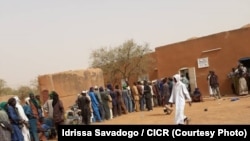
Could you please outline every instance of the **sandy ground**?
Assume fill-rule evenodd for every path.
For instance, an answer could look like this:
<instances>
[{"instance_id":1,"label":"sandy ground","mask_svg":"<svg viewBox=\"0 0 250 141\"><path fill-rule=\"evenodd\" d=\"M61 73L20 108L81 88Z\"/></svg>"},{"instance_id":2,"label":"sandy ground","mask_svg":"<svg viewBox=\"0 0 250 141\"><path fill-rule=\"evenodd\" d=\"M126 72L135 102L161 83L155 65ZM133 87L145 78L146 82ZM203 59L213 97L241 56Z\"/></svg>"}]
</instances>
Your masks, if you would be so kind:
<instances>
[{"instance_id":1,"label":"sandy ground","mask_svg":"<svg viewBox=\"0 0 250 141\"><path fill-rule=\"evenodd\" d=\"M245 96L237 97L240 100L231 101L233 97L223 97L222 99L216 100L212 98L207 98L202 102L196 103L192 103L191 107L186 103L185 112L186 116L191 117L190 125L195 125L202 124L200 125L213 124L217 125L222 124L250 124L250 95ZM171 115L168 115L163 112L163 107L156 107L151 111L134 112L110 120L99 123L92 123L95 124L105 124L109 125L116 124L169 124L174 124L174 119L175 111L173 111ZM207 111L203 110L207 108Z\"/></svg>"},{"instance_id":2,"label":"sandy ground","mask_svg":"<svg viewBox=\"0 0 250 141\"><path fill-rule=\"evenodd\" d=\"M232 96L222 97L222 99L216 100L210 97L204 98L204 102L192 103L191 108L187 103L185 109L185 113L191 120L190 124L250 124L250 94L245 96ZM154 107L153 111L147 111L135 112L120 116L110 120L99 123L92 123L95 124L104 124L108 125L117 124L174 124L174 119L175 111L173 111L171 115L168 115L163 112L163 107ZM2 99L6 99L6 97L0 97L0 101L5 101ZM239 98L239 100L231 101L232 98ZM208 111L204 111L205 108Z\"/></svg>"},{"instance_id":3,"label":"sandy ground","mask_svg":"<svg viewBox=\"0 0 250 141\"><path fill-rule=\"evenodd\" d=\"M189 124L192 125L250 125L250 94L245 96L231 96L223 97L219 100L215 100L212 98L205 98L203 102L196 103L192 103L191 108L187 103L185 109L185 115L192 119ZM91 123L94 125L112 125L116 124L124 125L122 124L144 125L148 124L159 125L169 125L174 124L174 119L175 111L173 111L171 115L168 115L163 112L163 107L154 107L153 111L147 111L135 112L120 116L110 120L99 123ZM233 98L239 98L235 101L232 101ZM51 141L55 141L58 139L50 140ZM207 111L203 110L207 108Z\"/></svg>"},{"instance_id":4,"label":"sandy ground","mask_svg":"<svg viewBox=\"0 0 250 141\"><path fill-rule=\"evenodd\" d=\"M216 100L212 98L205 98L203 102L196 103L192 103L191 107L186 103L185 113L190 119L191 117L190 125L250 125L250 95L245 95L247 96L243 96L237 97L238 96L228 97L223 97L222 99ZM135 125L145 125L149 124L154 125L174 125L174 119L175 111L172 112L172 114L168 115L163 112L163 107L154 107L153 111L149 111L135 112L120 116L113 119L109 120L99 123L92 123L92 125L126 125L130 124ZM235 101L232 101L233 98L239 98ZM207 108L207 111L203 110ZM49 140L52 141L57 141L55 140Z\"/></svg>"}]
</instances>

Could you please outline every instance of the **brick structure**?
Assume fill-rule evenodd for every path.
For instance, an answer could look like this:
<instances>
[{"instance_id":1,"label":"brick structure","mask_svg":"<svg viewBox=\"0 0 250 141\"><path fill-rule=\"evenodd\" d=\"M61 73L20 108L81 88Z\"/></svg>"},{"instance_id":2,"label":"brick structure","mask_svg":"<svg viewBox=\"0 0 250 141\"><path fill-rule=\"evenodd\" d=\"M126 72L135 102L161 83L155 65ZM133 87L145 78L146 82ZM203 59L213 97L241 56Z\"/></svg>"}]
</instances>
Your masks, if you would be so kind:
<instances>
[{"instance_id":1,"label":"brick structure","mask_svg":"<svg viewBox=\"0 0 250 141\"><path fill-rule=\"evenodd\" d=\"M157 71L157 75L153 74L159 78L170 77L177 73L185 72L189 73L189 75L193 91L195 87L199 87L201 91L204 95L209 95L208 90L207 75L209 70L213 70L217 74L219 78L220 87L221 95L232 94L231 83L227 76L233 67L236 67L238 63L244 60L243 64L244 63L250 71L250 26L246 26L235 30L227 31L219 33L198 38L194 38L185 41L167 45L155 48L155 55L157 62L157 68L154 70Z\"/></svg>"}]
</instances>

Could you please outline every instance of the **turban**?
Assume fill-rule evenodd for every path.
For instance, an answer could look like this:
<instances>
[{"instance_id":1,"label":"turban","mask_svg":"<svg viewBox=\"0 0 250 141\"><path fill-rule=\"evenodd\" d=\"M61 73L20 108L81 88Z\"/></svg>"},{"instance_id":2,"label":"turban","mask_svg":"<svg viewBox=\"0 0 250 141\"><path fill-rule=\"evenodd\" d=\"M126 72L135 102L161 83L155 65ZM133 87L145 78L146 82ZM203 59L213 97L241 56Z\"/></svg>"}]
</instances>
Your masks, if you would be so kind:
<instances>
[{"instance_id":1,"label":"turban","mask_svg":"<svg viewBox=\"0 0 250 141\"><path fill-rule=\"evenodd\" d=\"M7 102L1 102L0 105L0 110L5 110L5 109Z\"/></svg>"}]
</instances>

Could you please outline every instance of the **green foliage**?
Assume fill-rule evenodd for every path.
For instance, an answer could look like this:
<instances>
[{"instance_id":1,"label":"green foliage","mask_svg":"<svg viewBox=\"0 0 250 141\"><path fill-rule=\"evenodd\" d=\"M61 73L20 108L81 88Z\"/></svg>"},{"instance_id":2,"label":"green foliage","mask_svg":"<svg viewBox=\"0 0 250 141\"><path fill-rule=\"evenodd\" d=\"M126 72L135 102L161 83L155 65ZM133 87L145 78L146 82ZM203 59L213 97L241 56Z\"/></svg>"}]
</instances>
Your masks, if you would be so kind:
<instances>
[{"instance_id":1,"label":"green foliage","mask_svg":"<svg viewBox=\"0 0 250 141\"><path fill-rule=\"evenodd\" d=\"M35 79L30 81L30 86L31 84L30 89L31 89L33 93L38 94L39 94L39 88L38 79L37 78Z\"/></svg>"},{"instance_id":2,"label":"green foliage","mask_svg":"<svg viewBox=\"0 0 250 141\"><path fill-rule=\"evenodd\" d=\"M31 84L31 86L21 86L16 89L11 88L7 86L5 81L1 79L0 80L0 96L11 95L15 95L20 96L18 97L22 100L29 95L30 92L33 92L35 94L39 94L39 88L38 84L37 79L35 79L30 82Z\"/></svg>"},{"instance_id":3,"label":"green foliage","mask_svg":"<svg viewBox=\"0 0 250 141\"><path fill-rule=\"evenodd\" d=\"M20 86L17 90L19 98L22 100L26 97L30 95L28 94L33 91L32 90L30 87L26 86Z\"/></svg>"},{"instance_id":4,"label":"green foliage","mask_svg":"<svg viewBox=\"0 0 250 141\"><path fill-rule=\"evenodd\" d=\"M0 79L0 95L4 95L5 91L4 90L6 83L3 79Z\"/></svg>"},{"instance_id":5,"label":"green foliage","mask_svg":"<svg viewBox=\"0 0 250 141\"><path fill-rule=\"evenodd\" d=\"M150 67L154 60L148 56L147 56L151 51L148 45L149 44L139 45L132 40L127 40L129 41L125 41L122 45L115 47L111 48L103 47L99 49L93 51L91 55L92 62L91 67L97 68L101 68L103 71L104 75L108 76L108 78L113 84L118 82L120 81L119 76L123 78L124 80L128 80L133 76L139 76L149 71Z\"/></svg>"}]
</instances>

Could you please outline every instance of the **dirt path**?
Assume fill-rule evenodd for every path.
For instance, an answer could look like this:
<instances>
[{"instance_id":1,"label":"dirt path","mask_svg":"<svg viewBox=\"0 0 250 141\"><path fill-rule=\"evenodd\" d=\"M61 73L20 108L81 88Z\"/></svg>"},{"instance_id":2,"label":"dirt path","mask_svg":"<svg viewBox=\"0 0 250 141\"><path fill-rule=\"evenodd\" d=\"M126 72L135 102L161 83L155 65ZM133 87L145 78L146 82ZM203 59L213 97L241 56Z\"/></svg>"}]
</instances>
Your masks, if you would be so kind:
<instances>
[{"instance_id":1,"label":"dirt path","mask_svg":"<svg viewBox=\"0 0 250 141\"><path fill-rule=\"evenodd\" d=\"M203 102L197 103L193 103L190 108L187 103L186 107L185 112L187 116L191 118L190 126L191 125L237 125L250 125L250 95L238 97L240 99L235 101L231 101L232 97L225 97L219 100L215 100L212 98L208 98ZM156 125L169 125L174 124L174 116L175 112L173 111L171 115L166 115L163 111L163 107L155 107L153 111L134 112L129 114L120 116L111 120L106 121L99 123L92 123L92 125L113 125L117 124L124 125L124 124L143 125L151 124ZM205 108L208 111L204 111ZM55 140L49 140L52 141L57 141Z\"/></svg>"},{"instance_id":2,"label":"dirt path","mask_svg":"<svg viewBox=\"0 0 250 141\"><path fill-rule=\"evenodd\" d=\"M191 107L187 104L185 111L186 115L191 118L190 124L242 124L250 124L250 95L238 97L240 99L235 101L231 101L232 97L225 97L219 100L214 100L213 98L209 98L202 102L197 103L193 103ZM115 118L111 120L106 121L99 123L92 123L95 124L174 124L174 118L175 112L173 111L171 115L166 115L163 111L163 107L155 107L153 111L149 111L135 112ZM208 111L204 111L205 108Z\"/></svg>"}]
</instances>

